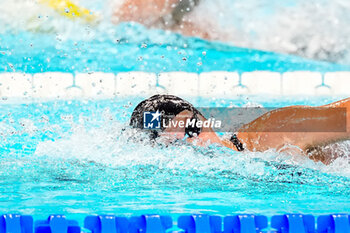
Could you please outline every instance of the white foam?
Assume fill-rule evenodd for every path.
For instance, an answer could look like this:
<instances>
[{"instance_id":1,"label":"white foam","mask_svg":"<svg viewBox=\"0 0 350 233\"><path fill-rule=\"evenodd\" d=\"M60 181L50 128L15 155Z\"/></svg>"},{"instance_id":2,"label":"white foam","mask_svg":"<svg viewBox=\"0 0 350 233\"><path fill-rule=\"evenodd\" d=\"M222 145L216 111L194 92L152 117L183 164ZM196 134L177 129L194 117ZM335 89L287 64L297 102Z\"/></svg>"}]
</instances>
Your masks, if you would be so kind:
<instances>
[{"instance_id":1,"label":"white foam","mask_svg":"<svg viewBox=\"0 0 350 233\"><path fill-rule=\"evenodd\" d=\"M345 176L350 176L350 164L348 158L343 158L335 160L331 165L327 166L319 162L314 162L303 156L278 152L271 150L264 152L237 152L221 147L215 145L208 148L196 148L186 144L164 147L159 146L154 146L147 141L139 142L130 140L130 136L136 135L133 129L122 130L125 126L122 124L109 121L105 124L98 128L86 128L83 123L78 125L72 125L71 132L67 132L58 139L54 141L40 141L38 145L34 157L47 156L55 158L70 159L77 159L81 161L93 161L100 164L114 168L141 166L149 165L159 167L159 169L169 169L173 171L190 171L208 176L217 176L223 172L233 173L245 177L257 177L274 180L292 179L289 172L294 172L294 168L282 176L277 167L268 164L275 163L296 166L300 169L310 169L330 174ZM342 147L336 147L346 153L347 153L349 146L347 141ZM137 131L138 139L147 138L147 136ZM304 182L305 177L300 177Z\"/></svg>"},{"instance_id":2,"label":"white foam","mask_svg":"<svg viewBox=\"0 0 350 233\"><path fill-rule=\"evenodd\" d=\"M235 46L254 48L262 50L296 54L310 58L323 59L330 61L349 61L348 49L350 43L348 25L348 12L350 5L347 0L324 0L320 6L319 0L300 1L268 1L263 4L258 0L248 0L243 3L229 0L218 0L214 2L209 0L203 0L191 13L185 16L190 22L192 26L198 29L211 39L230 42ZM121 5L122 0L90 1L88 8L97 5L101 12L95 12L103 16L100 24L90 28L76 20L71 20L63 17L50 8L33 0L1 0L0 5L0 31L8 31L12 32L26 30L44 33L56 33L61 39L95 39L96 34L106 37L116 39L116 27L112 22L111 14ZM157 43L159 39L150 37L153 43ZM85 5L87 0L78 2ZM175 40L179 37L174 36ZM103 34L99 34L101 30Z\"/></svg>"},{"instance_id":3,"label":"white foam","mask_svg":"<svg viewBox=\"0 0 350 233\"><path fill-rule=\"evenodd\" d=\"M202 30L207 33L209 38L230 42L236 46L286 53L297 54L304 57L333 61L344 61L349 62L349 57L348 50L350 42L348 25L349 21L348 12L350 8L350 3L346 0L324 0L321 5L319 0L311 0L305 1L301 0L291 1L271 1L251 0L234 2L230 0L219 0L215 1L203 0L195 10L188 16L191 22ZM205 11L205 17L202 16Z\"/></svg>"}]
</instances>

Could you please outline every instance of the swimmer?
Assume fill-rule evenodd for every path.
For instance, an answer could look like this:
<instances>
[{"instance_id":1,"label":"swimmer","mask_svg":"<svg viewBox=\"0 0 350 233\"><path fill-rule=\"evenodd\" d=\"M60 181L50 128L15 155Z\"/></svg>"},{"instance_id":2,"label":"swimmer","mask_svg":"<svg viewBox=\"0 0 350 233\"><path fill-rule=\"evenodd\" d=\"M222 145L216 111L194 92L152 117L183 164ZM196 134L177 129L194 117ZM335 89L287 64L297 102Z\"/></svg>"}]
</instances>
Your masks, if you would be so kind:
<instances>
[{"instance_id":1,"label":"swimmer","mask_svg":"<svg viewBox=\"0 0 350 233\"><path fill-rule=\"evenodd\" d=\"M160 28L164 30L169 30L180 33L187 36L194 36L209 39L218 39L213 37L213 33L209 33L207 23L204 27L197 24L187 17L201 1L199 0L125 0L121 6L114 10L113 18L113 22L116 23L131 21L140 23L148 27Z\"/></svg>"},{"instance_id":2,"label":"swimmer","mask_svg":"<svg viewBox=\"0 0 350 233\"><path fill-rule=\"evenodd\" d=\"M180 125L173 125L166 128L161 125L160 130L147 130L150 134L151 139L155 139L159 138L163 139L168 143L177 140L185 140L190 143L200 146L207 146L211 144L216 144L227 147L236 151L264 151L272 149L283 152L291 149L293 153L297 153L306 156L315 161L320 161L326 164L330 163L337 158L337 155L326 153L323 149L328 145L350 139L350 125L346 125L346 122L350 122L350 98L339 101L318 107L302 106L293 106L276 109L264 114L251 122L242 126L237 132L231 134L228 139L220 138L211 127L180 127ZM143 129L143 122L144 112L157 112L162 113L162 117L164 122L175 121L198 120L202 121L206 120L202 114L190 103L178 97L170 95L155 95L138 104L131 115L130 125L135 128ZM294 129L306 129L311 127L315 127L322 126L323 132L309 132ZM331 131L342 123L344 123L344 131ZM311 109L321 109L322 111L318 115ZM334 109L339 109L343 110L340 115L335 113Z\"/></svg>"}]
</instances>

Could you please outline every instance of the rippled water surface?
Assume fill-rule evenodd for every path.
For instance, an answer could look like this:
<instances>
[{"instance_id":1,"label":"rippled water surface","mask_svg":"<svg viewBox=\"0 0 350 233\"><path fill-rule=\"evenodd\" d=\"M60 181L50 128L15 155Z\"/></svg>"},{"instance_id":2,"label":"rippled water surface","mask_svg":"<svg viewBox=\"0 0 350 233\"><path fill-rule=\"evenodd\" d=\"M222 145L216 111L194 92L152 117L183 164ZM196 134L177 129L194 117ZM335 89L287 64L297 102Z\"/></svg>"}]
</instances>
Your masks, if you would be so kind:
<instances>
[{"instance_id":1,"label":"rippled water surface","mask_svg":"<svg viewBox=\"0 0 350 233\"><path fill-rule=\"evenodd\" d=\"M0 211L5 212L17 211L44 217L51 213L62 213L82 218L85 214L98 213L138 214L151 212L172 214L201 212L205 213L228 214L234 212L260 213L269 215L282 212L299 212L316 214L348 211L350 207L350 165L348 159L340 159L328 166L302 158L286 155L272 151L261 153L246 152L242 153L235 152L216 146L208 148L198 148L186 144L166 147L156 146L130 140L133 131L127 127L129 115L141 98L99 101L61 101L17 103L9 100L2 100L0 111L0 152ZM219 99L194 98L189 100L197 106L205 107L246 106L258 105L267 106L282 106L294 104L306 104L315 105L327 103L337 99L324 98L310 99L279 99L267 98L263 101L259 98ZM344 149L347 153L348 142L344 142Z\"/></svg>"},{"instance_id":2,"label":"rippled water surface","mask_svg":"<svg viewBox=\"0 0 350 233\"><path fill-rule=\"evenodd\" d=\"M347 29L350 7L346 0L324 1L323 5L315 1L285 1L249 0L244 3L222 0L216 1L202 0L200 5L190 14L196 27L209 28L210 32L219 34L212 42L202 38L186 37L171 31L165 31L155 27L148 28L141 24L127 22L112 24L111 10L116 8L109 2L119 2L123 0L107 1L97 1L87 0L75 1L87 7L100 16L100 21L95 24L87 24L81 21L69 19L58 14L52 9L33 0L2 0L0 4L0 72L18 72L35 73L56 71L73 73L98 71L115 73L125 71L166 72L170 71L203 72L216 70L246 72L257 70L265 70L279 72L302 70L324 72L350 70L350 63L348 59L349 33ZM331 9L334 14L327 14ZM208 18L213 24L209 23Z\"/></svg>"},{"instance_id":3,"label":"rippled water surface","mask_svg":"<svg viewBox=\"0 0 350 233\"><path fill-rule=\"evenodd\" d=\"M303 57L346 64L350 65L349 52L350 41L348 25L350 21L350 5L348 0L287 0L283 1L273 0L249 0L245 1L219 0L215 1L207 0L201 0L199 6L188 15L195 27L206 30L210 37L216 40L223 41L235 46L299 55ZM100 19L98 24L87 25L78 21L72 21L57 14L51 9L33 0L1 0L0 5L0 34L17 34L23 31L28 31L45 35L52 35L51 40L59 44L68 39L75 41L105 40L115 44L117 40L123 43L132 43L136 41L153 44L170 42L174 44L178 41L180 45L184 43L192 43L172 35L155 32L149 32L138 27L133 30L118 27L111 23L113 11L118 11L119 7L123 0L75 0L73 1L92 10ZM75 47L81 47L80 43ZM34 46L36 41L32 40Z\"/></svg>"},{"instance_id":4,"label":"rippled water surface","mask_svg":"<svg viewBox=\"0 0 350 233\"><path fill-rule=\"evenodd\" d=\"M223 214L244 212L271 215L276 213L298 212L315 214L350 211L350 166L348 158L338 159L328 166L307 159L279 153L273 150L263 153L246 152L238 153L214 145L209 148L199 148L184 144L165 147L129 140L133 132L127 125L132 110L142 98L118 99L111 100L39 101L28 100L19 102L2 99L0 103L0 212L18 212L44 217L51 213L61 213L81 218L87 214L98 213L131 214L152 213L173 214L197 212ZM2 0L0 4L0 72L16 72L37 73L51 71L75 73L100 71L117 73L121 71L141 71L154 72L175 71L200 72L217 70L245 72L255 70L266 70L280 72L302 70L326 72L330 71L349 70L348 47L349 4L346 0L326 1L267 1L249 0L243 5L238 1L225 0L215 1L204 0L191 17L207 25L200 17L200 12L206 12L206 18L214 20L218 30L225 29L219 40L228 44L186 37L166 31L150 29L135 23L111 24L108 1L83 0L79 2L98 13L105 13L98 25L88 25L69 20L30 0ZM271 98L261 97L222 99L191 98L196 107L256 106L277 107L295 104L306 104L315 105L328 103L339 98ZM349 142L345 140L340 147L344 154L348 154ZM260 51L238 47L245 47L265 50ZM281 55L277 52L302 56ZM139 134L140 139L146 135Z\"/></svg>"}]
</instances>

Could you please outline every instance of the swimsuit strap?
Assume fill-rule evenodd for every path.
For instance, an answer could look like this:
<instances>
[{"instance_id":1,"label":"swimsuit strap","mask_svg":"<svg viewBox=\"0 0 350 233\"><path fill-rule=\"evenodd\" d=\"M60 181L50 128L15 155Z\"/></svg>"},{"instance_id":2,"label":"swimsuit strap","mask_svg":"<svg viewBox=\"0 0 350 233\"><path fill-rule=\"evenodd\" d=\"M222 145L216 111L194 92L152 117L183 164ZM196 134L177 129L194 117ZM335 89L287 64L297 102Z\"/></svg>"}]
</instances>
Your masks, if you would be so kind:
<instances>
[{"instance_id":1,"label":"swimsuit strap","mask_svg":"<svg viewBox=\"0 0 350 233\"><path fill-rule=\"evenodd\" d=\"M238 139L236 134L233 134L230 139L230 140L234 145L237 149L239 151L243 151L244 149L244 147L240 140Z\"/></svg>"}]
</instances>

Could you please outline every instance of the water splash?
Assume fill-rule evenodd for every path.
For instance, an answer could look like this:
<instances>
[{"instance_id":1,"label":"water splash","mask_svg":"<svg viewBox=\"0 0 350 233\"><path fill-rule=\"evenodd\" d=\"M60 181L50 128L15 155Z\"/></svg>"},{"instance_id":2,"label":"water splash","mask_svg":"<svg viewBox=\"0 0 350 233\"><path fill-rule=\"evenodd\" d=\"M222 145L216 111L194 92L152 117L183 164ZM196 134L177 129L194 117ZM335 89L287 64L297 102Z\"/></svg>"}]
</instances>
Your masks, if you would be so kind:
<instances>
[{"instance_id":1,"label":"water splash","mask_svg":"<svg viewBox=\"0 0 350 233\"><path fill-rule=\"evenodd\" d=\"M126 100L118 99L111 101L61 101L44 103L12 104L3 104L0 113L3 119L0 125L0 149L2 153L0 160L0 201L6 203L7 209L43 216L53 212L68 213L76 213L82 216L86 213L104 213L139 214L147 212L164 213L191 213L195 212L228 214L234 212L245 212L269 214L292 211L314 213L341 212L349 208L347 200L350 193L350 162L343 159L336 160L329 166L314 162L306 158L277 152L273 150L262 153L254 152L239 153L214 145L208 148L195 147L184 143L167 146L149 144L145 133L136 134L135 130L128 128L128 119L133 107L141 100L137 98ZM260 98L244 98L231 100L191 99L195 105L210 106L240 106L253 105L272 106L274 99L263 103ZM330 99L298 100L294 98L290 100L278 100L278 104L284 106L300 102L308 104L322 104ZM349 152L344 143L343 149L345 154Z\"/></svg>"},{"instance_id":2,"label":"water splash","mask_svg":"<svg viewBox=\"0 0 350 233\"><path fill-rule=\"evenodd\" d=\"M211 32L211 37L221 40L227 41L239 46L279 52L299 55L305 57L316 59L339 62L343 62L349 64L348 50L349 44L347 25L350 20L349 17L350 6L348 1L344 0L340 0L330 1L326 0L296 1L265 1L251 0L242 2L238 1L221 0L213 2L208 0L204 0L201 5L188 17L195 22L203 22L202 28L212 28ZM206 12L206 19L203 21L203 12Z\"/></svg>"},{"instance_id":3,"label":"water splash","mask_svg":"<svg viewBox=\"0 0 350 233\"><path fill-rule=\"evenodd\" d=\"M350 42L348 36L348 29L350 6L347 0L339 0L283 1L267 1L250 0L243 3L238 1L221 0L213 2L208 0L203 0L199 6L187 17L198 27L207 30L209 35L212 39L229 42L233 45L258 49L299 55L304 57L322 60L338 62L349 64L349 56L348 49ZM58 42L64 40L71 39L79 41L84 40L106 40L115 41L125 37L127 41L149 41L154 44L161 43L177 43L180 37L170 33L163 32L139 30L135 27L128 31L120 29L110 22L113 9L117 9L122 0L100 2L85 0L79 3L100 14L101 23L96 25L88 25L78 21L73 21L60 16L51 9L31 0L5 0L0 3L0 33L15 33L24 30L40 33L56 34ZM187 43L185 38L181 38L182 45ZM203 20L203 11L206 16Z\"/></svg>"}]
</instances>

